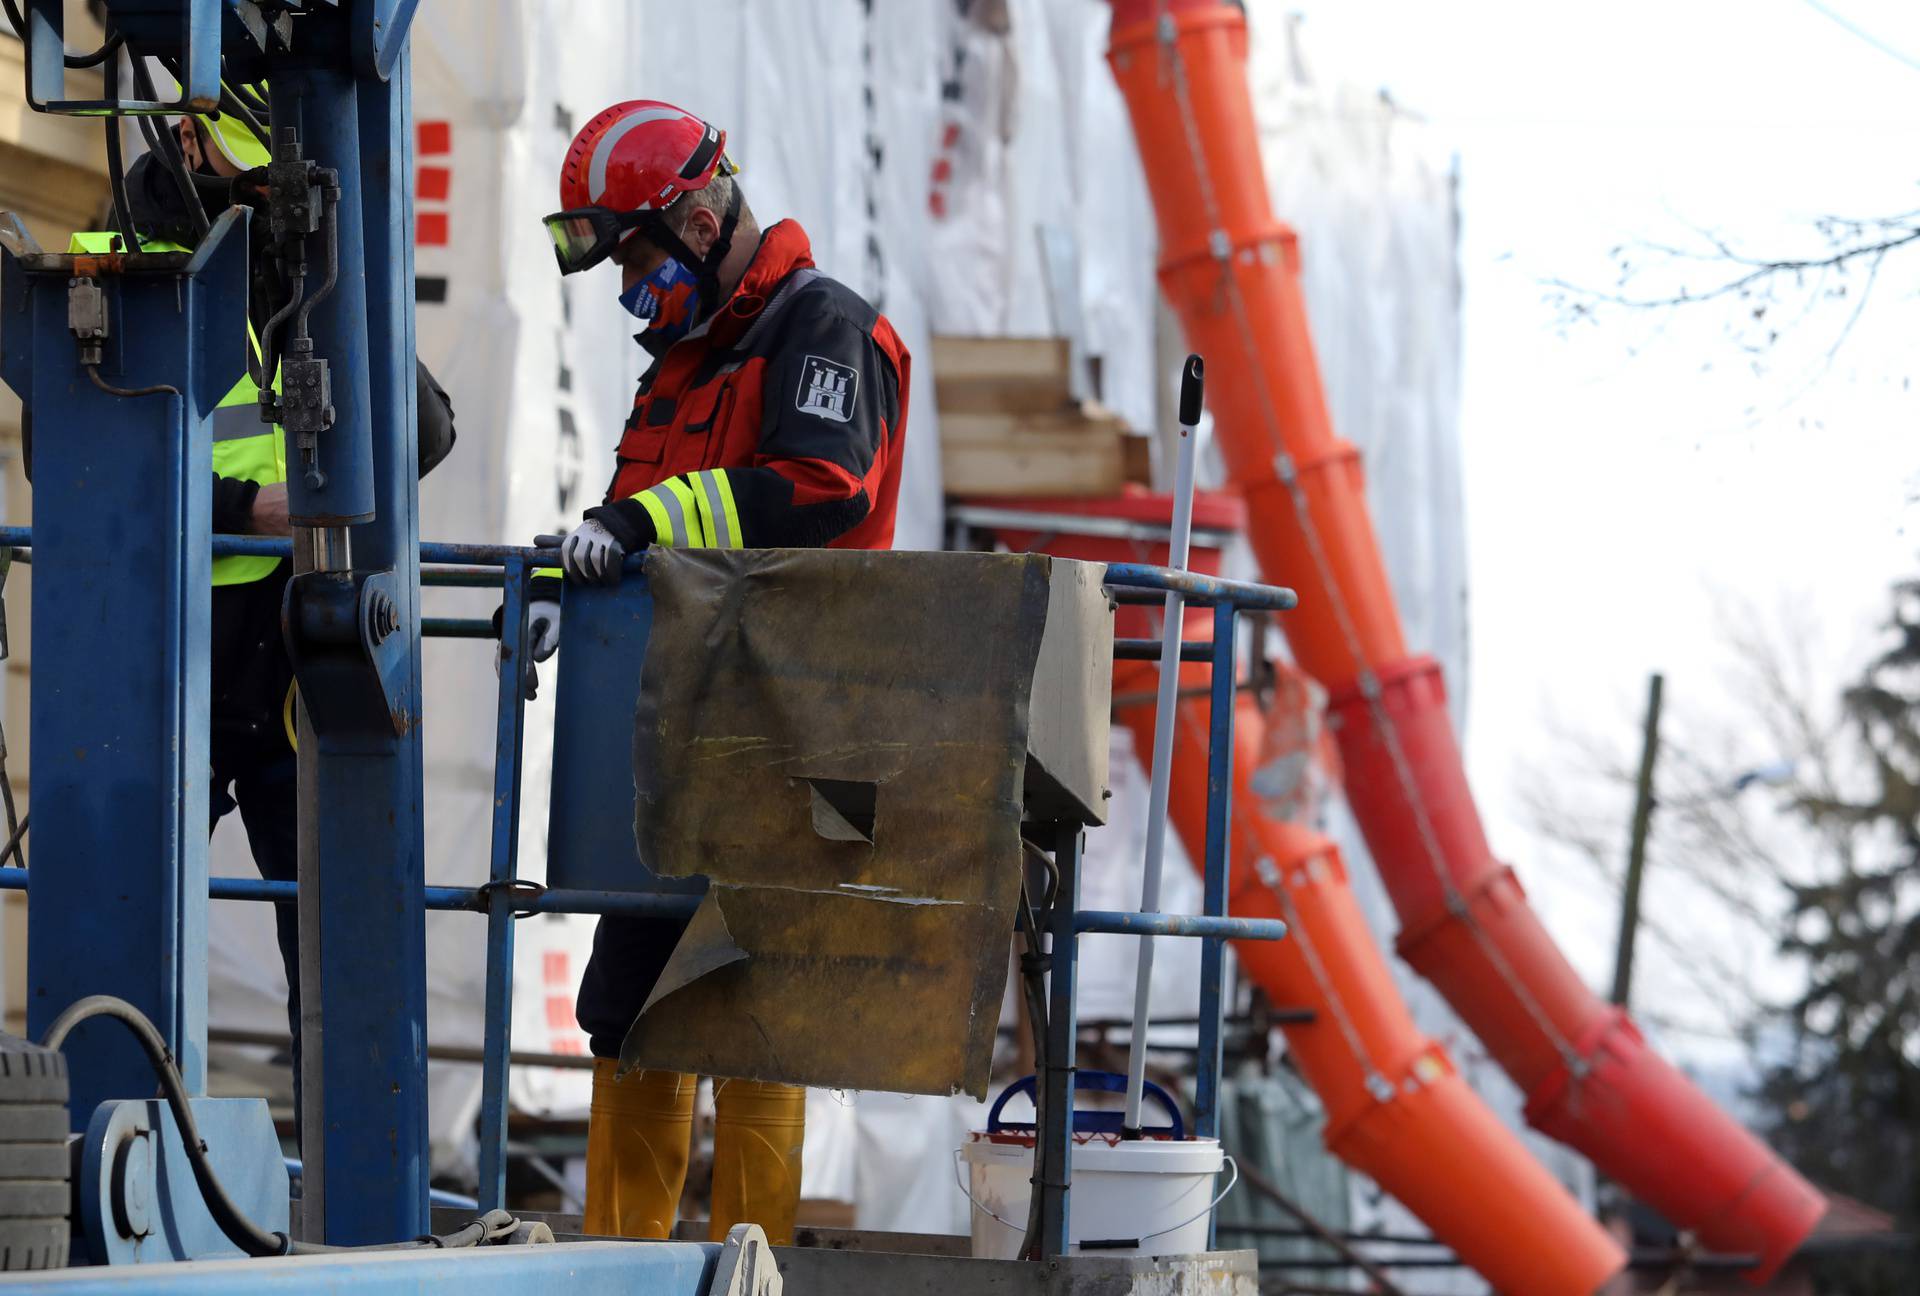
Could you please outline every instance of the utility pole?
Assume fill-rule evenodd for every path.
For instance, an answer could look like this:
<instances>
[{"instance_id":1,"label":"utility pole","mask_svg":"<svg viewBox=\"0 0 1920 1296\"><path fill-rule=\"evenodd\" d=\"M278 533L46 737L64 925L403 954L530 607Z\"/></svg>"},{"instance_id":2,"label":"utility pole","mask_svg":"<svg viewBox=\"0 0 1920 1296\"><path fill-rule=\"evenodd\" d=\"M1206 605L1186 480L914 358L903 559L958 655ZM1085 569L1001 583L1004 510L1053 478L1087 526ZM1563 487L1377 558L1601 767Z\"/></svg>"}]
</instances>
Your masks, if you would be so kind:
<instances>
[{"instance_id":1,"label":"utility pole","mask_svg":"<svg viewBox=\"0 0 1920 1296\"><path fill-rule=\"evenodd\" d=\"M1646 846L1654 804L1654 774L1659 742L1659 726L1663 689L1663 675L1655 673L1650 676L1642 753L1636 781L1635 803L1632 819L1611 1002L1625 1008L1629 999L1635 938L1637 931Z\"/></svg>"}]
</instances>

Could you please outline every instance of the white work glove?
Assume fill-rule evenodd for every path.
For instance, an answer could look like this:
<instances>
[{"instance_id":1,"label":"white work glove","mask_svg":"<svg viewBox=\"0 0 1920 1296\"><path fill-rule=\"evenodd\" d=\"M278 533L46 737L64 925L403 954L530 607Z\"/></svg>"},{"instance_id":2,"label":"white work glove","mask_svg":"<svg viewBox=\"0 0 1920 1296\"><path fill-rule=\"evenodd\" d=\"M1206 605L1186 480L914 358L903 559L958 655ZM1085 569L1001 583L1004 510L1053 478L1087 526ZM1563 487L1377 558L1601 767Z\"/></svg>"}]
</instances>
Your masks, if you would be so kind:
<instances>
[{"instance_id":1,"label":"white work glove","mask_svg":"<svg viewBox=\"0 0 1920 1296\"><path fill-rule=\"evenodd\" d=\"M561 565L567 577L577 582L610 585L618 583L625 552L618 540L597 520L587 519L570 531L561 544Z\"/></svg>"},{"instance_id":2,"label":"white work glove","mask_svg":"<svg viewBox=\"0 0 1920 1296\"><path fill-rule=\"evenodd\" d=\"M553 656L560 644L561 606L557 600L536 598L529 605L529 632L531 657L534 662L544 662Z\"/></svg>"},{"instance_id":3,"label":"white work glove","mask_svg":"<svg viewBox=\"0 0 1920 1296\"><path fill-rule=\"evenodd\" d=\"M529 653L522 665L521 676L523 697L530 702L536 698L538 685L537 663L547 660L558 650L562 607L557 600L538 598L530 602L528 616ZM495 658L495 672L497 677L505 648L504 642Z\"/></svg>"}]
</instances>

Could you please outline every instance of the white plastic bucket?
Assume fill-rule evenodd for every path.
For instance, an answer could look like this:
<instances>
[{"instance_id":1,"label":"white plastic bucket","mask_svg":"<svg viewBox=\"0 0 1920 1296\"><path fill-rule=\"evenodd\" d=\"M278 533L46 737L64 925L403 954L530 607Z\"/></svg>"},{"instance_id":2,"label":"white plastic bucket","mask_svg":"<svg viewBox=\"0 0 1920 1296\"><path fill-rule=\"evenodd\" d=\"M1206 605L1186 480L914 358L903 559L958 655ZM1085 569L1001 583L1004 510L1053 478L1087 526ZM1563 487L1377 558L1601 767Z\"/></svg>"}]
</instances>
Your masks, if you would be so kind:
<instances>
[{"instance_id":1,"label":"white plastic bucket","mask_svg":"<svg viewBox=\"0 0 1920 1296\"><path fill-rule=\"evenodd\" d=\"M1216 1195L1214 1184L1227 1159L1215 1139L1121 1139L1117 1135L1076 1134L1072 1156L1069 1231L1071 1250L1080 1252L1084 1243L1132 1242L1087 1249L1089 1254L1128 1256L1185 1254L1206 1251L1213 1208L1237 1180L1237 1175ZM1034 1140L1032 1132L975 1133L955 1155L967 1167L967 1182L962 1185L971 1203L971 1253L974 1258L1017 1259L1024 1236L1030 1198Z\"/></svg>"}]
</instances>

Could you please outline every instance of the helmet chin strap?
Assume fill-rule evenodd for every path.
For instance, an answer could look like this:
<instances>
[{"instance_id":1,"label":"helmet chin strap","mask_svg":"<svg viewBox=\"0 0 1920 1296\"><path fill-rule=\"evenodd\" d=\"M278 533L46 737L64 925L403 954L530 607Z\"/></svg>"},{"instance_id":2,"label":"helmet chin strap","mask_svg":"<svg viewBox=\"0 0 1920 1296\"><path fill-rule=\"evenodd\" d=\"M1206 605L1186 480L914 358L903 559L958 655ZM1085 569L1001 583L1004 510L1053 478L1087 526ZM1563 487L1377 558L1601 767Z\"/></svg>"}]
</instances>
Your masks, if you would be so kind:
<instances>
[{"instance_id":1,"label":"helmet chin strap","mask_svg":"<svg viewBox=\"0 0 1920 1296\"><path fill-rule=\"evenodd\" d=\"M693 272L698 280L700 309L696 324L703 321L718 309L721 303L719 272L729 253L737 226L742 202L739 186L735 184L732 188L717 238L705 257L698 257L686 242L670 228L664 214L654 213L640 228L649 240Z\"/></svg>"}]
</instances>

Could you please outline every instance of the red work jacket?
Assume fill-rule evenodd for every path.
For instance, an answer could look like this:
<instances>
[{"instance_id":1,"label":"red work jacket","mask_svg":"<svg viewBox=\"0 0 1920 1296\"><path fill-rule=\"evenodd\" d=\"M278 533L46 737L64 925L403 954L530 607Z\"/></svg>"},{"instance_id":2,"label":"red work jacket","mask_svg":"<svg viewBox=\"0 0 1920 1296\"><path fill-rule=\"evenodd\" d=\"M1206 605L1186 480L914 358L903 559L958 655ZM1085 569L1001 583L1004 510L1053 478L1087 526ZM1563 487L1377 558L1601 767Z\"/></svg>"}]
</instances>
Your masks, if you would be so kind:
<instances>
[{"instance_id":1,"label":"red work jacket","mask_svg":"<svg viewBox=\"0 0 1920 1296\"><path fill-rule=\"evenodd\" d=\"M797 223L783 220L767 229L743 278L726 302L702 326L664 350L642 379L618 449L616 470L605 504L590 511L632 552L644 544L887 549L892 543L907 412L910 356L890 323L860 296L814 269L807 236Z\"/></svg>"}]
</instances>

